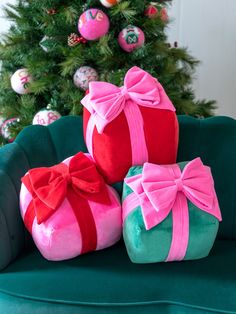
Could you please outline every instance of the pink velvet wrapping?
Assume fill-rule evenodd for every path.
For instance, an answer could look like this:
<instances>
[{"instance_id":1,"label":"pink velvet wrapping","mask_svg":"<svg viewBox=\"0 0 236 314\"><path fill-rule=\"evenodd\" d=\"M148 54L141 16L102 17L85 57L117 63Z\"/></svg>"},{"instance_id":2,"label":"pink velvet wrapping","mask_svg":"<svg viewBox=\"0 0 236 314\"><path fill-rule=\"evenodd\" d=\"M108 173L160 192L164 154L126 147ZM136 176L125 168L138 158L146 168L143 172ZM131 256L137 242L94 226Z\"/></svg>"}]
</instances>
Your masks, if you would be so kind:
<instances>
[{"instance_id":1,"label":"pink velvet wrapping","mask_svg":"<svg viewBox=\"0 0 236 314\"><path fill-rule=\"evenodd\" d=\"M36 218L34 220L32 230L32 237L38 249L45 258L49 260L56 261L69 259L80 255L82 246L82 241L80 229L73 210L67 199L66 198L59 208L47 221L42 223L39 225ZM96 250L104 249L116 243L120 239L122 230L121 206L119 198L115 190L111 187L107 186L111 202L109 205L102 205L98 203L89 201L89 205L95 222L97 234L97 245ZM20 194L20 208L23 220L26 212L26 211L32 199L30 192L27 189L24 184L22 184ZM65 160L64 163L68 165L72 157Z\"/></svg>"}]
</instances>

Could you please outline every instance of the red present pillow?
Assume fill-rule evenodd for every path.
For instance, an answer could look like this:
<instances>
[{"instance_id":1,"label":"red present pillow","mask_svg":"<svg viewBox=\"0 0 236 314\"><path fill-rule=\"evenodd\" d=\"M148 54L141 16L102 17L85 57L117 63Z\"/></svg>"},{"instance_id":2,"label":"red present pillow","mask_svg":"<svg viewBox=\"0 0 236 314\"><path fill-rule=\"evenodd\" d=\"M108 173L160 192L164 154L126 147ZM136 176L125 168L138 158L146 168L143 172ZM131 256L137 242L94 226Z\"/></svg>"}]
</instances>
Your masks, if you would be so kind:
<instances>
[{"instance_id":1,"label":"red present pillow","mask_svg":"<svg viewBox=\"0 0 236 314\"><path fill-rule=\"evenodd\" d=\"M109 83L101 82L90 82L89 93L82 101L84 107L84 134L88 150L95 160L98 168L108 183L112 184L123 180L130 167L136 165L141 165L146 162L161 164L170 164L176 162L178 143L178 123L174 107L160 83L148 73L137 67L132 67L125 76L124 86L120 88Z\"/></svg>"}]
</instances>

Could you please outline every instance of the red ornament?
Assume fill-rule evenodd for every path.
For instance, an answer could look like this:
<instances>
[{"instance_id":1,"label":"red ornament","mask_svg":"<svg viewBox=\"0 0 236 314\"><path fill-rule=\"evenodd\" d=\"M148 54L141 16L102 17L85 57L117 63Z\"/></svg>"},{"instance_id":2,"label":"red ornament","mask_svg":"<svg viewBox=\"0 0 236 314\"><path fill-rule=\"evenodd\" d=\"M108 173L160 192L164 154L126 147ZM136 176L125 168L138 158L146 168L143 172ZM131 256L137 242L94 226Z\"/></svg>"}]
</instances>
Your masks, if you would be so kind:
<instances>
[{"instance_id":1,"label":"red ornament","mask_svg":"<svg viewBox=\"0 0 236 314\"><path fill-rule=\"evenodd\" d=\"M164 7L162 7L162 8L153 4L151 4L146 8L145 12L145 16L149 17L151 19L157 18L159 16L163 22L167 22L169 18L168 16L167 9Z\"/></svg>"},{"instance_id":2,"label":"red ornament","mask_svg":"<svg viewBox=\"0 0 236 314\"><path fill-rule=\"evenodd\" d=\"M167 9L166 8L162 8L161 11L161 20L165 22L168 22L169 17L167 11Z\"/></svg>"},{"instance_id":3,"label":"red ornament","mask_svg":"<svg viewBox=\"0 0 236 314\"><path fill-rule=\"evenodd\" d=\"M51 15L55 15L57 12L57 10L53 8L45 10L47 11L47 14Z\"/></svg>"},{"instance_id":4,"label":"red ornament","mask_svg":"<svg viewBox=\"0 0 236 314\"><path fill-rule=\"evenodd\" d=\"M158 9L153 5L149 5L146 9L145 12L145 16L147 16L152 19L157 17L158 13Z\"/></svg>"},{"instance_id":5,"label":"red ornament","mask_svg":"<svg viewBox=\"0 0 236 314\"><path fill-rule=\"evenodd\" d=\"M86 39L82 37L77 35L78 34L72 33L68 38L68 46L73 47L81 43L84 44L88 43L87 42L87 40Z\"/></svg>"}]
</instances>

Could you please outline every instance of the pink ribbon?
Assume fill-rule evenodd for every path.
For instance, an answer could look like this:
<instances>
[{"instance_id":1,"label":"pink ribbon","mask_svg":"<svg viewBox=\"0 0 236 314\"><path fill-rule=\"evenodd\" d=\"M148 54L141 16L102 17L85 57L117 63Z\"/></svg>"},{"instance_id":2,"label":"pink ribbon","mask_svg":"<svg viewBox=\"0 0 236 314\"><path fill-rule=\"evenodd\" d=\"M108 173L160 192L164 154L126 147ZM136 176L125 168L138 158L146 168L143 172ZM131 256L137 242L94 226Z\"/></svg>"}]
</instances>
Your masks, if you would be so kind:
<instances>
[{"instance_id":1,"label":"pink ribbon","mask_svg":"<svg viewBox=\"0 0 236 314\"><path fill-rule=\"evenodd\" d=\"M129 127L133 160L133 164L139 164L148 160L148 155L143 125L143 119L138 106L175 111L175 109L160 83L148 73L137 67L132 67L127 73L124 80L124 86L120 88L112 84L104 82L90 82L89 87L89 94L85 96L81 103L91 114L87 129L86 140L89 152L92 154L92 138L93 131L96 125L98 133L102 134L106 126L116 118L124 111L127 121Z\"/></svg>"},{"instance_id":2,"label":"pink ribbon","mask_svg":"<svg viewBox=\"0 0 236 314\"><path fill-rule=\"evenodd\" d=\"M214 184L210 168L203 165L201 158L197 158L186 165L182 173L178 165L168 165L162 166L146 163L144 165L142 174L131 177L125 179L125 183L131 188L138 199L142 210L142 213L146 229L148 230L161 223L169 214L172 210L173 230L171 247L167 261L182 260L186 254L188 244L189 232L189 223L187 199L199 208L209 214L215 216L220 222L222 218L216 194L214 188ZM123 204L124 218L131 210L127 201Z\"/></svg>"}]
</instances>

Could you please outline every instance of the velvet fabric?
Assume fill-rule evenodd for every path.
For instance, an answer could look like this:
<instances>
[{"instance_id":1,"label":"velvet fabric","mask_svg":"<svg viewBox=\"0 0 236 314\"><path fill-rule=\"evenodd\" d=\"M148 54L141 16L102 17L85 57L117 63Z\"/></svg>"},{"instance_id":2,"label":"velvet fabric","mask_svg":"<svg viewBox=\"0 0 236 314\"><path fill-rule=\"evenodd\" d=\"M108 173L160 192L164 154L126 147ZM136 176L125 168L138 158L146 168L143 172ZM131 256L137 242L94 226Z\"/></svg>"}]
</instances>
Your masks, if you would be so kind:
<instances>
[{"instance_id":1,"label":"velvet fabric","mask_svg":"<svg viewBox=\"0 0 236 314\"><path fill-rule=\"evenodd\" d=\"M19 195L21 184L20 178L30 169L37 167L50 167L77 153L86 149L82 136L82 117L67 116L46 127L31 126L23 130L14 143L7 145L0 149L0 300L0 314L24 314L28 313L47 314L69 313L94 314L198 314L236 314L236 213L235 209L236 167L236 120L225 117L215 117L207 119L195 119L188 116L179 116L180 138L178 161L191 160L200 156L204 163L211 166L223 219L220 224L217 239L208 257L200 260L181 262L150 264L133 264L128 257L125 246L122 242L108 249L83 255L72 260L55 263L45 260L33 246L31 238L24 226L19 209ZM114 185L118 191L122 192L122 183Z\"/></svg>"},{"instance_id":2,"label":"velvet fabric","mask_svg":"<svg viewBox=\"0 0 236 314\"><path fill-rule=\"evenodd\" d=\"M121 238L121 208L118 196L113 188L106 186L93 161L82 153L79 153L74 156L55 166L48 168L36 168L29 171L22 179L22 185L20 195L20 202L21 214L27 228L31 233L35 243L43 256L50 260L57 261L72 258L90 251L103 249L116 243Z\"/></svg>"},{"instance_id":3,"label":"velvet fabric","mask_svg":"<svg viewBox=\"0 0 236 314\"><path fill-rule=\"evenodd\" d=\"M130 259L135 263L150 263L168 261L176 261L198 259L205 257L209 254L215 240L221 218L221 215L214 188L214 184L209 167L204 167L199 157L191 162L183 162L176 165L172 165L162 166L145 163L144 166L132 167L129 171L125 179L123 195L123 213L124 219L123 234L125 243ZM129 200L132 196L133 203L130 207Z\"/></svg>"},{"instance_id":4,"label":"velvet fabric","mask_svg":"<svg viewBox=\"0 0 236 314\"><path fill-rule=\"evenodd\" d=\"M130 260L122 242L109 249L84 255L72 260L56 263L47 261L36 251L22 255L4 271L0 273L0 305L1 313L12 314L38 313L43 314L73 313L90 314L154 314L158 313L165 314L223 314L236 314L236 291L235 287L236 277L235 263L236 259L236 246L235 241L216 241L213 249L207 259L179 263L139 264L133 264Z\"/></svg>"},{"instance_id":5,"label":"velvet fabric","mask_svg":"<svg viewBox=\"0 0 236 314\"><path fill-rule=\"evenodd\" d=\"M162 164L174 163L176 160L178 145L178 123L173 105L159 82L146 72L136 67L129 70L125 78L124 86L119 88L111 84L100 82L90 82L89 94L82 101L84 107L84 135L88 150L95 160L99 170L110 185L123 180L129 168L133 165L140 165L147 161Z\"/></svg>"}]
</instances>

